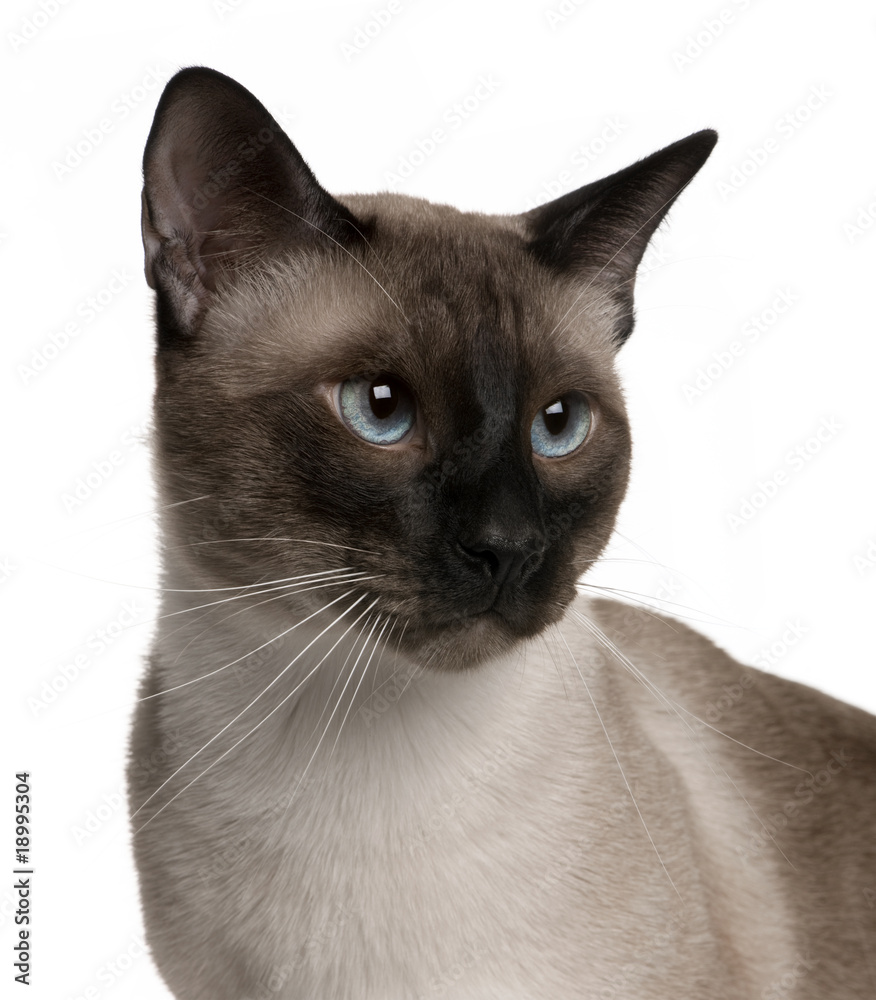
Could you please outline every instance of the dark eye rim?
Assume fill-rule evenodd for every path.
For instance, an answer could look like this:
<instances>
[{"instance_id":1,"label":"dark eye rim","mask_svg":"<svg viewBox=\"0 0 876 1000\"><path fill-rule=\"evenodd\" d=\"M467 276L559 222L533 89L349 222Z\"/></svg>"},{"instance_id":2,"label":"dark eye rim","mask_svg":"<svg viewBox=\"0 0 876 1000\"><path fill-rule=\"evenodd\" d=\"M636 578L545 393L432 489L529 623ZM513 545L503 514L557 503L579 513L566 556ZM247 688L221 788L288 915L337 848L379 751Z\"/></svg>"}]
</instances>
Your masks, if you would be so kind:
<instances>
[{"instance_id":1,"label":"dark eye rim","mask_svg":"<svg viewBox=\"0 0 876 1000\"><path fill-rule=\"evenodd\" d=\"M563 454L554 456L540 454L532 447L532 455L534 459L550 463L560 462L577 457L593 438L595 426L597 422L598 409L591 394L583 390L573 388L556 394L548 401L536 408L528 427L531 429L533 423L539 414L548 406L559 400L569 397L578 397L586 404L589 417L589 423L584 437L580 443L572 450Z\"/></svg>"}]
</instances>

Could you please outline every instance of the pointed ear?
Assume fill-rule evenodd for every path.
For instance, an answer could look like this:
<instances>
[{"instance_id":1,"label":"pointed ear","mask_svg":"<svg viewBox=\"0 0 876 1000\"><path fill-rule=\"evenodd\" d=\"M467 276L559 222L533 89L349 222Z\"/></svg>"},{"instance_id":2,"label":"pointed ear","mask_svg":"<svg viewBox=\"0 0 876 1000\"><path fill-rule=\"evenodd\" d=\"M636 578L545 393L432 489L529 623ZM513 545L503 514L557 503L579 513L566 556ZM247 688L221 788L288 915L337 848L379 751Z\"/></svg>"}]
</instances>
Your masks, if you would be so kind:
<instances>
[{"instance_id":1,"label":"pointed ear","mask_svg":"<svg viewBox=\"0 0 876 1000\"><path fill-rule=\"evenodd\" d=\"M166 334L190 335L198 329L213 293L239 271L290 249L328 247L335 241L348 244L362 229L350 212L323 190L298 152L266 109L242 86L220 73L206 68L184 69L170 80L159 102L145 150L142 225L147 282L158 292L159 329Z\"/></svg>"},{"instance_id":2,"label":"pointed ear","mask_svg":"<svg viewBox=\"0 0 876 1000\"><path fill-rule=\"evenodd\" d=\"M633 328L633 289L636 273L649 241L676 198L706 161L717 140L717 132L703 130L673 144L611 176L590 184L522 215L531 230L530 250L550 268L576 275L608 294L615 306L614 335L618 347L626 340Z\"/></svg>"}]
</instances>

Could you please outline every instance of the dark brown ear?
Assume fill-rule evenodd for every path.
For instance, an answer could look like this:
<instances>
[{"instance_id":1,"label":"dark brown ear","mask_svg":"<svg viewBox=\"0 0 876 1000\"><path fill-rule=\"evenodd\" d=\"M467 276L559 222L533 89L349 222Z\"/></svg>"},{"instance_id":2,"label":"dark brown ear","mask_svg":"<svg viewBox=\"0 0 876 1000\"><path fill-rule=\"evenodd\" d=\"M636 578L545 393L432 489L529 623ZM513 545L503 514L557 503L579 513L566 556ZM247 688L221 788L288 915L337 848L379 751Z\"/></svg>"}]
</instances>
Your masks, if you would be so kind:
<instances>
[{"instance_id":1,"label":"dark brown ear","mask_svg":"<svg viewBox=\"0 0 876 1000\"><path fill-rule=\"evenodd\" d=\"M242 86L220 73L203 67L179 71L168 83L158 105L145 150L142 224L147 282L158 292L159 330L163 336L190 336L198 329L213 292L238 271L288 249L329 247L333 242L350 243L362 229L350 212L323 190L300 155L269 112Z\"/></svg>"},{"instance_id":2,"label":"dark brown ear","mask_svg":"<svg viewBox=\"0 0 876 1000\"><path fill-rule=\"evenodd\" d=\"M703 130L675 143L612 175L569 193L522 216L530 227L532 252L549 267L577 275L610 295L616 307L615 339L619 347L627 338L633 328L633 290L636 272L650 239L675 200L705 162L717 141L717 132Z\"/></svg>"}]
</instances>

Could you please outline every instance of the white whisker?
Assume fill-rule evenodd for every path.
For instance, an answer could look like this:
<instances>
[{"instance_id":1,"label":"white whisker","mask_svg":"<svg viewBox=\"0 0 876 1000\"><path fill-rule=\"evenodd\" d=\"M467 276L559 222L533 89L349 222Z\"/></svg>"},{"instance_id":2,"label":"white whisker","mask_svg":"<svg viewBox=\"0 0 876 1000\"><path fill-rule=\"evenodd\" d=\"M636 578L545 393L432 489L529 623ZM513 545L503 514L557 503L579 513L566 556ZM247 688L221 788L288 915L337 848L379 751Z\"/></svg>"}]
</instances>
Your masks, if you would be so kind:
<instances>
[{"instance_id":1,"label":"white whisker","mask_svg":"<svg viewBox=\"0 0 876 1000\"><path fill-rule=\"evenodd\" d=\"M333 719L341 703L344 693L350 682L362 657L373 632L380 620L380 616L378 615L356 658L351 667L349 673L323 729L319 739L292 792L284 810L284 816L291 806L298 791L305 779L309 770L330 727ZM356 645L355 641L350 653L345 661L345 666ZM342 668L338 676L344 673ZM370 607L377 603L376 599ZM336 684L332 688L333 693ZM320 719L324 713L324 709ZM331 695L330 691L329 700Z\"/></svg>"},{"instance_id":2,"label":"white whisker","mask_svg":"<svg viewBox=\"0 0 876 1000\"><path fill-rule=\"evenodd\" d=\"M197 546L245 542L292 542L302 544L317 545L357 552L370 555L381 555L380 551L363 549L338 543L333 543L308 539L279 536L265 536L263 537L246 537L226 539L219 539L190 542L182 545L166 549L170 551Z\"/></svg>"},{"instance_id":3,"label":"white whisker","mask_svg":"<svg viewBox=\"0 0 876 1000\"><path fill-rule=\"evenodd\" d=\"M280 592L292 594L302 592L294 589L292 584L284 584L262 590L254 590L193 607L182 609L159 616L158 620L165 619L209 608L215 607L251 597ZM358 582L377 578L373 576L365 576L365 571L349 571L345 575L341 575L324 583L320 583L305 589L310 590L322 589L339 583Z\"/></svg>"},{"instance_id":4,"label":"white whisker","mask_svg":"<svg viewBox=\"0 0 876 1000\"><path fill-rule=\"evenodd\" d=\"M389 623L389 618L384 623L383 627L374 642L374 646L363 669L362 674L352 696L346 712L340 724L336 738L328 757L333 755L343 729L362 683L364 679L382 637L384 631ZM368 636L369 641L374 630L372 627L372 631ZM375 623L375 628L379 621L379 616Z\"/></svg>"},{"instance_id":5,"label":"white whisker","mask_svg":"<svg viewBox=\"0 0 876 1000\"><path fill-rule=\"evenodd\" d=\"M364 647L365 638L364 634L371 621L370 613L366 618L361 630L352 643L343 662L335 672L335 679L329 692L326 698L326 703L315 723L312 731L305 743L305 747L309 744L318 731L335 691L344 675L348 664L355 651L360 640L362 640Z\"/></svg>"},{"instance_id":6,"label":"white whisker","mask_svg":"<svg viewBox=\"0 0 876 1000\"><path fill-rule=\"evenodd\" d=\"M644 229L650 224L653 219L664 212L667 206L681 194L694 177L692 177L668 198L637 228L630 235L580 290L567 309L554 326L547 337L552 338L557 335L557 331L564 332L578 317L581 313L577 313L560 329L561 325L571 311L585 293L590 289L603 273L635 238ZM613 288L619 288L623 284L633 284L635 280L635 274L623 282L612 281ZM603 299L608 296L603 295Z\"/></svg>"},{"instance_id":7,"label":"white whisker","mask_svg":"<svg viewBox=\"0 0 876 1000\"><path fill-rule=\"evenodd\" d=\"M656 597L627 589L583 582L579 580L575 585L579 592L584 591L629 597L635 599L638 605L654 613L652 617L656 617L662 613L664 606L673 609L672 613L685 620L705 624L716 624L731 628L741 628L743 627L712 615L706 618L697 618L690 614L682 614L681 611L702 613L688 606L667 599ZM673 623L660 619L669 629L676 630ZM659 601L661 606L656 606L650 601Z\"/></svg>"},{"instance_id":8,"label":"white whisker","mask_svg":"<svg viewBox=\"0 0 876 1000\"><path fill-rule=\"evenodd\" d=\"M243 189L262 198L271 204L304 222L333 242L351 258L374 282L387 298L396 308L407 322L408 318L399 304L376 278L372 272L353 254L336 239L306 218L259 192L244 186Z\"/></svg>"},{"instance_id":9,"label":"white whisker","mask_svg":"<svg viewBox=\"0 0 876 1000\"><path fill-rule=\"evenodd\" d=\"M120 518L83 528L63 536L64 540L75 538L81 535L99 531L103 529L109 529L148 517L154 516L165 510L206 499L212 495L204 495L185 500L173 502L161 505Z\"/></svg>"},{"instance_id":10,"label":"white whisker","mask_svg":"<svg viewBox=\"0 0 876 1000\"><path fill-rule=\"evenodd\" d=\"M377 599L362 613L361 613L359 617L353 621L319 661L299 683L296 687L283 698L264 718L220 755L217 759L210 764L170 799L159 809L143 824L138 829L135 833L138 833L147 826L168 806L180 796L230 753L265 723L270 717L287 703L307 680L312 676L325 661L344 637L355 625L362 616L367 613L367 611L377 603ZM136 812L132 814L132 818L148 803L149 799L147 799ZM330 628L340 620L341 614L329 628ZM316 638L320 638L329 629L327 629ZM349 609L346 611L352 610L355 604ZM291 662L284 670L291 666ZM291 797L290 801L286 808L288 809L288 805L291 804ZM362 595L362 599L368 595ZM302 654L308 647L302 650ZM156 792L160 790L160 788L155 790ZM175 774L179 772L180 767ZM184 763L181 767L185 767ZM299 787L301 782L299 780Z\"/></svg>"},{"instance_id":11,"label":"white whisker","mask_svg":"<svg viewBox=\"0 0 876 1000\"><path fill-rule=\"evenodd\" d=\"M132 818L138 814L179 772L198 756L232 725L273 687L290 668L327 632L368 595L363 594L348 608L304 647L298 653L255 698L236 715L196 752L181 765L160 785L149 796L132 814ZM309 672L280 704L282 704L298 690L315 671L321 661ZM320 610L320 613L354 592L351 590L337 598ZM170 805L171 799L165 805Z\"/></svg>"},{"instance_id":12,"label":"white whisker","mask_svg":"<svg viewBox=\"0 0 876 1000\"><path fill-rule=\"evenodd\" d=\"M198 608L184 609L176 614L200 610L202 608L213 609L236 599L257 596L262 593L272 593L273 596L246 606L216 621L211 621L211 628L223 623L238 615L272 602L281 601L320 589L324 589L332 584L341 584L352 581L359 582L361 577L345 575L349 571L337 571L338 575L327 582L324 577L317 585L303 586L299 584L292 584L287 587L272 588L266 591L253 591L231 599L216 601ZM166 642L181 631L195 626L204 619L210 618L212 610L206 610L202 614L192 620L187 620L176 628L162 636L159 642ZM174 665L190 645L210 630L204 629L190 640L173 661Z\"/></svg>"},{"instance_id":13,"label":"white whisker","mask_svg":"<svg viewBox=\"0 0 876 1000\"><path fill-rule=\"evenodd\" d=\"M605 634L596 624L573 609L572 613L589 632L607 649L614 655L629 672L659 700L670 707L676 706L700 723L720 735L746 749L775 762L811 775L809 770L774 757L744 743L718 729L666 696Z\"/></svg>"},{"instance_id":14,"label":"white whisker","mask_svg":"<svg viewBox=\"0 0 876 1000\"><path fill-rule=\"evenodd\" d=\"M311 580L331 574L347 572L366 572L353 570L348 567L341 567L332 569L322 570L290 577L259 581L252 584L212 588L157 588L163 593L209 593L252 590L252 588L292 583L302 580Z\"/></svg>"},{"instance_id":15,"label":"white whisker","mask_svg":"<svg viewBox=\"0 0 876 1000\"><path fill-rule=\"evenodd\" d=\"M726 780L735 790L744 804L762 827L766 830L776 848L792 869L796 870L794 865L781 849L747 798L723 766L718 764L719 774L712 765L713 754L709 746L698 739L698 735L688 723L683 719L672 701L608 638L596 624L573 610L574 616L597 641L607 649L656 700L677 717L683 728L688 739L706 753L706 763L713 775L717 778ZM700 720L691 712L685 712L719 734L745 748L766 758L804 772L810 774L807 770L773 757L743 743Z\"/></svg>"},{"instance_id":16,"label":"white whisker","mask_svg":"<svg viewBox=\"0 0 876 1000\"><path fill-rule=\"evenodd\" d=\"M683 902L683 898L673 880L652 837L630 786L611 739L595 701L577 662L563 634L557 630L564 645L576 669L605 736L622 778L647 836L661 865L675 892Z\"/></svg>"},{"instance_id":17,"label":"white whisker","mask_svg":"<svg viewBox=\"0 0 876 1000\"><path fill-rule=\"evenodd\" d=\"M348 591L347 593L329 603L255 648L224 665L180 684L138 699L138 701L146 701L167 694L216 675L242 661L274 643L321 613L333 604L347 596L353 591ZM281 599L285 594L269 599L273 601ZM251 609L249 607L233 613L238 614ZM191 640L189 644L182 650L177 659L181 656L190 643L197 640ZM196 639L206 633L202 632ZM265 601L258 604L269 603Z\"/></svg>"}]
</instances>

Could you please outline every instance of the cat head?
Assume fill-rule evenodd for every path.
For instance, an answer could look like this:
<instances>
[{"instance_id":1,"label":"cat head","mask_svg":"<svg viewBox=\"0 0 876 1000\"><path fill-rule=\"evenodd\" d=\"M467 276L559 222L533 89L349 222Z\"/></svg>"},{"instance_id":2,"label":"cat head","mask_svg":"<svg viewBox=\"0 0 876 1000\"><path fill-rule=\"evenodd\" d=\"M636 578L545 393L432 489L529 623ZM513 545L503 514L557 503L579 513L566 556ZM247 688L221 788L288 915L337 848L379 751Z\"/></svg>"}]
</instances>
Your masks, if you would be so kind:
<instances>
[{"instance_id":1,"label":"cat head","mask_svg":"<svg viewBox=\"0 0 876 1000\"><path fill-rule=\"evenodd\" d=\"M471 214L397 194L333 197L323 190L291 142L262 105L239 84L214 71L195 67L173 77L160 100L144 157L143 229L147 279L157 298L156 466L164 514L165 543L181 576L206 586L243 586L311 573L346 572L377 612L390 617L403 652L437 667L460 668L494 656L559 619L575 593L575 582L599 556L610 536L628 478L631 440L613 359L632 329L634 275L650 238L678 194L702 166L716 141L715 132L701 131L621 171L522 215ZM264 605L281 627L325 604L335 586Z\"/></svg>"}]
</instances>

